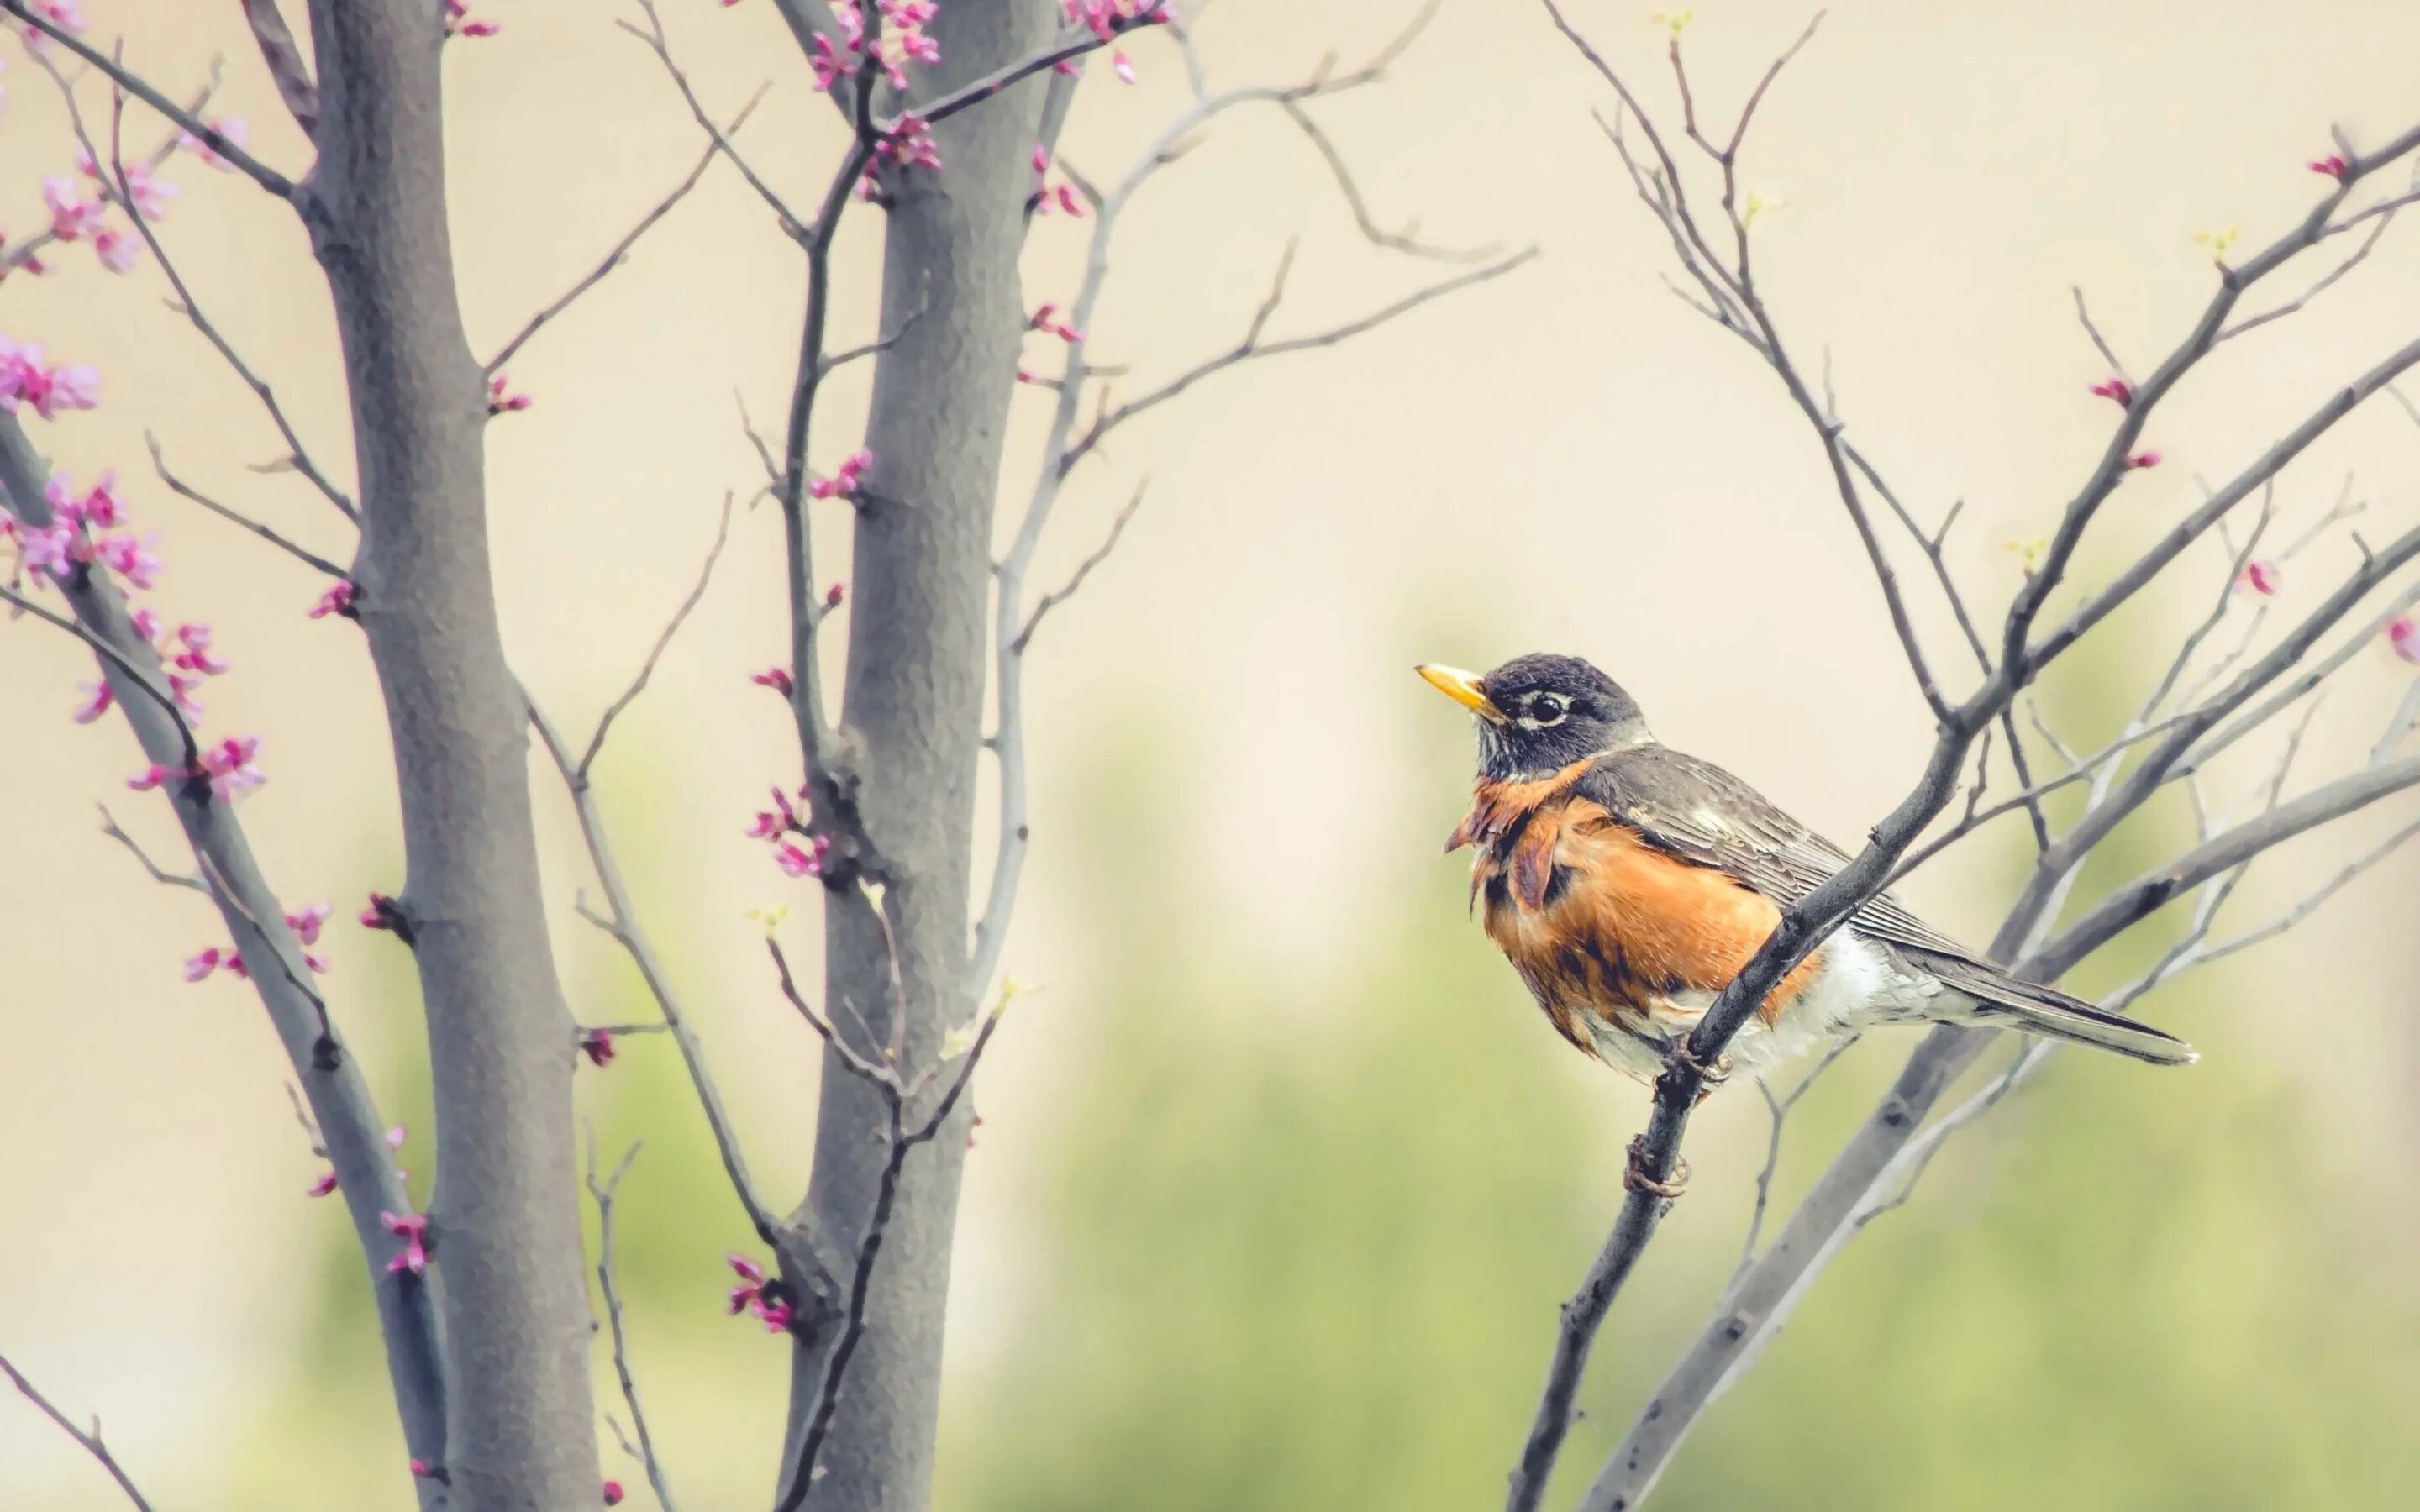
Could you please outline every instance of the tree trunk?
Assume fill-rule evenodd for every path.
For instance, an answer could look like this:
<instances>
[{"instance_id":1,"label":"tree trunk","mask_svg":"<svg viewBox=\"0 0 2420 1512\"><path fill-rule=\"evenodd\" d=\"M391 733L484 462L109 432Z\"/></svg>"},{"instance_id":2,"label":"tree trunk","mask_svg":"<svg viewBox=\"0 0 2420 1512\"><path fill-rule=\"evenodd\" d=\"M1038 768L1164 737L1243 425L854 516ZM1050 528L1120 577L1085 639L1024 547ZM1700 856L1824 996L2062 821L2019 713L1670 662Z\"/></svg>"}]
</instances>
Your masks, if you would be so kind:
<instances>
[{"instance_id":1,"label":"tree trunk","mask_svg":"<svg viewBox=\"0 0 2420 1512\"><path fill-rule=\"evenodd\" d=\"M440 1165L430 1242L443 1277L443 1321L451 1382L446 1471L458 1512L565 1512L596 1504L598 1483L586 1360L590 1323L582 1257L571 1097L574 1037L550 952L527 782L525 709L501 649L486 531L483 469L484 382L465 337L455 288L445 199L438 8L432 0L313 0L310 16L320 73L319 158L302 207L333 295L346 362L362 496L361 618L381 682L396 757L408 868L402 904L414 934L430 1047Z\"/></svg>"},{"instance_id":2,"label":"tree trunk","mask_svg":"<svg viewBox=\"0 0 2420 1512\"><path fill-rule=\"evenodd\" d=\"M984 699L993 509L1025 316L1017 267L1045 86L1038 78L943 124L937 134L944 168L898 175L887 225L881 330L904 333L878 360L867 444L876 457L856 530L843 744L878 857L907 1007L903 1061L911 1073L935 1062L943 1033L974 1010L967 971L973 806ZM962 1103L952 1127L911 1158L879 1257L866 1337L848 1365L836 1422L808 1505L861 1512L915 1512L929 1501L951 1251L970 1109ZM887 1150L882 1100L827 1051L807 1219L826 1257L853 1254L865 1228ZM944 60L922 85L940 94L1033 50L1049 39L1060 8L1050 0L945 6L934 28ZM895 1011L881 925L853 889L830 895L826 994L842 1024L862 1021L888 1038ZM830 1340L794 1359L790 1455L824 1370Z\"/></svg>"}]
</instances>

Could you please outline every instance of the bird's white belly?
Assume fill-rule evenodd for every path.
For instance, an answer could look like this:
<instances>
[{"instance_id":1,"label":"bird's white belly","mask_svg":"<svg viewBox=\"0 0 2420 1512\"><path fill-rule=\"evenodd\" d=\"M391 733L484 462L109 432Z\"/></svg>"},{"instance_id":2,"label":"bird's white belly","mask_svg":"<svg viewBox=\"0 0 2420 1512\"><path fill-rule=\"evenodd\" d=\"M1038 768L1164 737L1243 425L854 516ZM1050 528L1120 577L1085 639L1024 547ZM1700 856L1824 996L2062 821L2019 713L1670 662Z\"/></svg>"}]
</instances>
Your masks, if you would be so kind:
<instances>
[{"instance_id":1,"label":"bird's white belly","mask_svg":"<svg viewBox=\"0 0 2420 1512\"><path fill-rule=\"evenodd\" d=\"M1947 989L1935 979L1904 971L1881 947L1844 928L1826 944L1821 968L1773 1026L1752 1015L1725 1052L1737 1070L1760 1075L1818 1045L1881 1025L1919 1023L1934 1018L1936 1002ZM1718 995L1714 992L1687 991L1672 995L1650 1011L1650 1033L1645 1036L1590 1014L1586 1019L1598 1058L1631 1076L1650 1081L1664 1069L1671 1039L1691 1031Z\"/></svg>"}]
</instances>

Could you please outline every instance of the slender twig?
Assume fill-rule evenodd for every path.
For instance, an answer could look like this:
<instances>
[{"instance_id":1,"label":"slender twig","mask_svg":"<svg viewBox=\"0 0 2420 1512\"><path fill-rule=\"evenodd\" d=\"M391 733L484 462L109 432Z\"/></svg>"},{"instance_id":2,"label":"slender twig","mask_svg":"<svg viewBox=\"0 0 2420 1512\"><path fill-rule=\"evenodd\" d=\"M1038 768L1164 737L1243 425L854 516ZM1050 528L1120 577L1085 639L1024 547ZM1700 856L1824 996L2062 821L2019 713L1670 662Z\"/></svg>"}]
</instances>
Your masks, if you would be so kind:
<instances>
[{"instance_id":1,"label":"slender twig","mask_svg":"<svg viewBox=\"0 0 2420 1512\"><path fill-rule=\"evenodd\" d=\"M96 1416L89 1431L81 1428L44 1395L4 1354L0 1352L0 1373L5 1373L19 1391L72 1440L107 1473L132 1504L142 1512L152 1512L151 1505L103 1442L100 1422Z\"/></svg>"},{"instance_id":2,"label":"slender twig","mask_svg":"<svg viewBox=\"0 0 2420 1512\"><path fill-rule=\"evenodd\" d=\"M197 736L173 695L156 686L151 675L126 654L80 621L57 613L4 585L0 585L0 600L83 641L87 647L119 671L169 716L185 747L185 772L190 776L200 771L200 750Z\"/></svg>"},{"instance_id":3,"label":"slender twig","mask_svg":"<svg viewBox=\"0 0 2420 1512\"><path fill-rule=\"evenodd\" d=\"M1852 1035L1834 1041L1819 1061L1784 1098L1776 1098L1766 1082L1761 1078L1755 1083L1768 1108L1769 1125L1766 1156L1755 1180L1755 1199L1730 1285L1734 1287L1753 1260L1767 1214L1772 1183L1776 1172L1783 1143L1784 1126L1794 1107L1842 1056L1858 1042L1859 1036Z\"/></svg>"},{"instance_id":4,"label":"slender twig","mask_svg":"<svg viewBox=\"0 0 2420 1512\"><path fill-rule=\"evenodd\" d=\"M130 853L155 882L197 892L208 898L213 896L210 888L197 876L169 872L161 867L134 839L121 828L106 806L98 806L102 820L101 830L106 837L116 841Z\"/></svg>"},{"instance_id":5,"label":"slender twig","mask_svg":"<svg viewBox=\"0 0 2420 1512\"><path fill-rule=\"evenodd\" d=\"M604 258L554 301L531 317L483 366L483 374L491 377L546 326L619 267L644 235L660 222L694 189L721 149L719 137L700 157L694 166L616 242ZM723 130L723 135L737 134L769 87L762 85Z\"/></svg>"},{"instance_id":6,"label":"slender twig","mask_svg":"<svg viewBox=\"0 0 2420 1512\"><path fill-rule=\"evenodd\" d=\"M1100 546L1078 564L1063 586L1042 594L1011 646L1020 655L1027 649L1046 612L1072 597L1094 570L1105 562L1116 547L1126 527L1140 507L1148 484L1148 478L1139 482L1127 503L1118 512Z\"/></svg>"},{"instance_id":7,"label":"slender twig","mask_svg":"<svg viewBox=\"0 0 2420 1512\"><path fill-rule=\"evenodd\" d=\"M197 139L276 197L293 203L297 185L259 161L215 128L172 101L153 86L22 0L0 0L0 9L65 47L72 54L110 78L116 86L136 98Z\"/></svg>"},{"instance_id":8,"label":"slender twig","mask_svg":"<svg viewBox=\"0 0 2420 1512\"><path fill-rule=\"evenodd\" d=\"M335 579L349 579L349 571L304 548L271 527L204 495L169 471L157 437L147 431L146 440L157 474L171 491L265 540L323 574Z\"/></svg>"},{"instance_id":9,"label":"slender twig","mask_svg":"<svg viewBox=\"0 0 2420 1512\"><path fill-rule=\"evenodd\" d=\"M637 1454L662 1512L677 1512L665 1472L657 1452L628 1356L623 1305L616 1283L613 1207L621 1183L643 1147L643 1141L634 1141L608 1178L598 1181L593 1130L589 1134L585 1184L597 1211L600 1243L595 1271L607 1315L616 1375L637 1438Z\"/></svg>"},{"instance_id":10,"label":"slender twig","mask_svg":"<svg viewBox=\"0 0 2420 1512\"><path fill-rule=\"evenodd\" d=\"M592 786L586 781L566 739L523 690L528 717L566 785L608 912L601 915L581 907L582 916L622 947L639 971L678 1048L732 1188L758 1238L770 1248L781 1249L780 1229L771 1209L751 1175L737 1134L667 972L640 926L613 853Z\"/></svg>"},{"instance_id":11,"label":"slender twig","mask_svg":"<svg viewBox=\"0 0 2420 1512\"><path fill-rule=\"evenodd\" d=\"M179 311L254 394L288 449L290 464L349 519L359 520L357 506L313 461L271 388L242 358L226 337L202 311L147 219L136 208L120 149L124 94L113 90L109 153L112 191L170 285ZM103 160L84 122L70 85L47 57L40 62L57 83L67 103L72 130L86 154L98 163ZM213 130L208 138L216 151L222 140ZM14 5L16 0L0 0L0 5Z\"/></svg>"},{"instance_id":12,"label":"slender twig","mask_svg":"<svg viewBox=\"0 0 2420 1512\"><path fill-rule=\"evenodd\" d=\"M644 691L660 659L684 623L704 597L726 543L733 506L733 495L726 490L719 516L717 532L696 580L659 635L629 686L604 710L594 732L574 770L574 780L584 787L593 765L602 748L613 721Z\"/></svg>"},{"instance_id":13,"label":"slender twig","mask_svg":"<svg viewBox=\"0 0 2420 1512\"><path fill-rule=\"evenodd\" d=\"M647 21L645 31L622 20L615 24L649 47L664 68L697 124L707 135L715 149L726 158L775 215L783 231L795 238L803 237L809 223L793 211L782 195L752 167L696 94L686 74L673 57L654 0L636 0Z\"/></svg>"}]
</instances>

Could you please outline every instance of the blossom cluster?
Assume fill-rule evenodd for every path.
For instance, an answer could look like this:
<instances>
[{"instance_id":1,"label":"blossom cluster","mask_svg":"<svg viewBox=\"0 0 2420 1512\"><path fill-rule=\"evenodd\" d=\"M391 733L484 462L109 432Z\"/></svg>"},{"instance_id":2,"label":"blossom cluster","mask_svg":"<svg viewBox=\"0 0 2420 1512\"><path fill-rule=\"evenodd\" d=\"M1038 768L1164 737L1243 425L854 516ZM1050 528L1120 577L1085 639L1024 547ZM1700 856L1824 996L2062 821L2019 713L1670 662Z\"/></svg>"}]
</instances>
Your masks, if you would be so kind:
<instances>
[{"instance_id":1,"label":"blossom cluster","mask_svg":"<svg viewBox=\"0 0 2420 1512\"><path fill-rule=\"evenodd\" d=\"M769 789L773 809L756 811L747 838L772 842L774 860L786 876L799 878L821 875L830 852L830 838L811 832L788 795L777 785ZM754 680L773 687L767 674L760 674ZM780 680L786 684L789 674L781 671ZM803 801L808 792L802 788L798 795Z\"/></svg>"},{"instance_id":2,"label":"blossom cluster","mask_svg":"<svg viewBox=\"0 0 2420 1512\"><path fill-rule=\"evenodd\" d=\"M779 1285L769 1280L764 1268L743 1256L733 1252L725 1259L741 1282L730 1290L727 1301L727 1313L736 1317L744 1311L759 1319L769 1332L778 1334L788 1331L794 1317L794 1310L788 1301L768 1298L767 1292Z\"/></svg>"}]
</instances>

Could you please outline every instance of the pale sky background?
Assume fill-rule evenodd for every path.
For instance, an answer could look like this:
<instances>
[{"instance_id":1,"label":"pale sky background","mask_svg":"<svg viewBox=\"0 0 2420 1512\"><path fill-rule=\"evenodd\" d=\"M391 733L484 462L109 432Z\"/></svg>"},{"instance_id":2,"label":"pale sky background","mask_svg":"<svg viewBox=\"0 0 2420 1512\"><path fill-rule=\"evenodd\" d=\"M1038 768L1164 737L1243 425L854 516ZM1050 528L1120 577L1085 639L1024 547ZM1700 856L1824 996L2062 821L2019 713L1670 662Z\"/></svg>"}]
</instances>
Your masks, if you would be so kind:
<instances>
[{"instance_id":1,"label":"pale sky background","mask_svg":"<svg viewBox=\"0 0 2420 1512\"><path fill-rule=\"evenodd\" d=\"M1915 776L1929 729L1813 442L1769 373L1661 288L1669 255L1588 116L1605 93L1531 4L1454 0L1385 85L1317 105L1381 219L1450 244L1539 245L1535 264L1342 347L1230 372L1119 438L1067 495L1037 579L1063 576L1146 472L1150 498L1116 556L1040 637L1030 679L1035 849L1007 968L1019 979L1080 992L1094 951L1061 848L1103 746L1145 731L1189 856L1212 858L1219 913L1168 921L1304 967L1307 999L1363 900L1463 884L1436 849L1464 798L1467 733L1407 670L1550 648L1590 656L1634 689L1664 738L1728 764L1834 836L1858 837ZM2147 369L2205 297L2212 274L2194 233L2236 224L2257 245L2304 210L2332 121L2366 146L2411 124L2420 10L2402 3L1866 0L1840 8L1765 104L1745 178L1785 204L1761 224L1761 271L1784 331L1811 360L1828 346L1849 423L1927 518L1963 497L1956 565L1987 607L2017 580L2005 540L2038 534L2098 452L2112 415L2083 391L2103 372L2070 314L2077 282L2129 363ZM155 1473L209 1487L222 1427L299 1350L305 1227L337 1220L299 1195L316 1171L286 1105L283 1060L240 984L181 984L178 961L218 936L196 901L154 886L96 831L98 799L165 858L175 833L161 805L120 786L140 762L117 722L68 723L87 663L54 631L0 629L0 1346ZM491 428L490 494L505 634L516 666L556 717L583 727L627 678L694 573L722 492L760 481L732 399L778 416L799 298L798 255L721 167L611 281L511 364L535 407ZM0 286L0 331L103 371L105 408L34 432L78 478L115 465L142 523L163 531L165 612L212 620L238 671L210 689L212 729L259 731L270 783L243 810L269 872L296 902L331 898L341 920L399 872L382 716L355 631L302 618L320 582L165 494L143 456L147 428L180 473L344 559L342 523L296 479L251 475L275 437L143 270L120 281L69 247L53 277ZM601 780L626 843L685 855L680 877L634 879L776 1189L796 1190L813 1125L810 1042L768 993L741 911L783 890L740 831L753 797L795 762L778 708L745 678L780 649L778 520L746 514L714 588L618 736ZM473 346L489 351L596 259L694 160L699 137L650 54L610 23L628 7L481 0L505 32L448 54L457 246ZM1236 111L1134 208L1094 332L1096 357L1151 380L1233 342L1290 237L1302 244L1278 335L1349 319L1435 274L1361 242L1313 151L1276 114ZM2351 1166L2414 1134L2410 860L2240 969L2277 983L2275 1062L2321 1087L2326 1158ZM2150 437L2168 463L2129 482L2108 512L2113 538L2157 528L2414 328L2420 268L2399 225L2376 257L2308 312L2211 361ZM319 457L350 475L328 303L295 222L244 181L178 159L183 196L160 229L209 312L275 384ZM970 1171L954 1347L971 1361L1015 1296L1021 1114L1084 1070L1082 1047L1050 1040L1046 993L985 1071L985 1142ZM835 124L766 0L662 0L676 49L718 112L776 82L742 144L802 199L832 157ZM225 54L225 105L283 169L307 162L228 6L94 0L94 28L177 96ZM1219 0L1199 32L1216 85L1301 79L1332 49L1349 64L1380 44L1412 7L1358 0ZM2291 473L2283 505L2315 515L2351 468L2384 532L2412 516L2420 429L2380 403ZM0 131L0 225L40 224L39 180L72 159L54 91L11 40ZM1143 38L1138 87L1089 82L1065 141L1071 162L1102 177L1186 98L1174 50ZM1701 99L1721 111L1806 20L1802 3L1701 4L1691 33ZM90 1467L12 1396L0 1399L0 1505L112 1505ZM339 924L331 992L369 1060L416 1029L403 1000L347 984L396 979L396 947ZM550 775L539 790L564 969L576 999L613 964L575 917L570 821ZM2380 650L2335 695L2312 772L2372 734L2412 673ZM1647 1L1572 0L1573 16L1658 100L1668 85ZM1952 859L1907 889L1955 933L1989 933L1992 879ZM1053 219L1034 235L1029 302L1067 297L1089 226ZM841 256L843 342L863 339L874 291L867 215ZM814 449L822 471L853 449L865 370L842 383ZM1030 487L1044 397L1023 396L1003 508ZM2157 635L2205 590L2105 633ZM1253 1001L1233 1011L1282 1034L1298 1004ZM1752 1105L1707 1119L1720 1139L1762 1118ZM1536 1032L1505 974L1505 1032ZM1630 1121L1637 1091L1592 1081Z\"/></svg>"}]
</instances>

